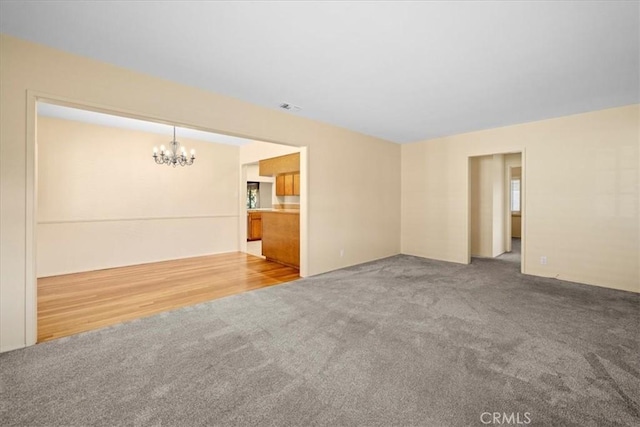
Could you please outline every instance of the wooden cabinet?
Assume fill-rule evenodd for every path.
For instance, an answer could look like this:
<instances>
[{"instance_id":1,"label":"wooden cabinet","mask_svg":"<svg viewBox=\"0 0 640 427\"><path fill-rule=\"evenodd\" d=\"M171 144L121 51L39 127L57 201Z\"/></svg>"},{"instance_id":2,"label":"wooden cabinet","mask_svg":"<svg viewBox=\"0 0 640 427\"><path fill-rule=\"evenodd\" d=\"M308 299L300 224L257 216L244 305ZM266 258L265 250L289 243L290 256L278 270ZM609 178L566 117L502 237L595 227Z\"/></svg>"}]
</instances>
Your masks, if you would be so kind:
<instances>
[{"instance_id":1,"label":"wooden cabinet","mask_svg":"<svg viewBox=\"0 0 640 427\"><path fill-rule=\"evenodd\" d=\"M286 196L293 195L293 174L287 174L285 175L284 176L284 184L285 186L284 191L284 195Z\"/></svg>"},{"instance_id":2,"label":"wooden cabinet","mask_svg":"<svg viewBox=\"0 0 640 427\"><path fill-rule=\"evenodd\" d=\"M295 268L299 268L300 260L300 236L299 213L283 211L264 211L262 216L263 222L262 254L268 259Z\"/></svg>"},{"instance_id":3,"label":"wooden cabinet","mask_svg":"<svg viewBox=\"0 0 640 427\"><path fill-rule=\"evenodd\" d=\"M288 155L267 159L260 160L259 165L259 174L262 176L275 176L276 190L276 196L300 196L300 152Z\"/></svg>"},{"instance_id":4,"label":"wooden cabinet","mask_svg":"<svg viewBox=\"0 0 640 427\"><path fill-rule=\"evenodd\" d=\"M285 175L280 175L276 176L276 196L281 196L285 195Z\"/></svg>"},{"instance_id":5,"label":"wooden cabinet","mask_svg":"<svg viewBox=\"0 0 640 427\"><path fill-rule=\"evenodd\" d=\"M300 194L300 174L294 174L293 177L293 195L299 196Z\"/></svg>"},{"instance_id":6,"label":"wooden cabinet","mask_svg":"<svg viewBox=\"0 0 640 427\"><path fill-rule=\"evenodd\" d=\"M300 176L299 172L294 174L283 174L276 176L276 196L300 196Z\"/></svg>"},{"instance_id":7,"label":"wooden cabinet","mask_svg":"<svg viewBox=\"0 0 640 427\"><path fill-rule=\"evenodd\" d=\"M248 212L247 235L247 240L251 241L252 240L258 240L262 239L262 212Z\"/></svg>"},{"instance_id":8,"label":"wooden cabinet","mask_svg":"<svg viewBox=\"0 0 640 427\"><path fill-rule=\"evenodd\" d=\"M297 173L300 171L300 153L291 154L267 159L259 160L259 176L276 176L280 174Z\"/></svg>"}]
</instances>

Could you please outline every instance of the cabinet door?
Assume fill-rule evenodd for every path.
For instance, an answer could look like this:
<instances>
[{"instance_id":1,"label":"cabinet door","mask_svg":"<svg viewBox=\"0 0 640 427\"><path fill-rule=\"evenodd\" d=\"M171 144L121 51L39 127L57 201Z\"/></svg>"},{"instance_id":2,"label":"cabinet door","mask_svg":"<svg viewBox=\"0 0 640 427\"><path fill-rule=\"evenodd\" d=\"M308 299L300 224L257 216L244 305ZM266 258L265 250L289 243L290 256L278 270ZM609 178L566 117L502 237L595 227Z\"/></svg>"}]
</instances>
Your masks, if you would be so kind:
<instances>
[{"instance_id":1,"label":"cabinet door","mask_svg":"<svg viewBox=\"0 0 640 427\"><path fill-rule=\"evenodd\" d=\"M262 220L260 216L253 218L251 222L251 232L252 240L260 240L262 237Z\"/></svg>"},{"instance_id":2,"label":"cabinet door","mask_svg":"<svg viewBox=\"0 0 640 427\"><path fill-rule=\"evenodd\" d=\"M284 194L287 195L293 195L294 193L294 183L293 174L287 174L285 175L284 176L284 186L285 186L284 190Z\"/></svg>"},{"instance_id":3,"label":"cabinet door","mask_svg":"<svg viewBox=\"0 0 640 427\"><path fill-rule=\"evenodd\" d=\"M293 179L293 195L298 196L300 195L300 174L294 174Z\"/></svg>"},{"instance_id":4,"label":"cabinet door","mask_svg":"<svg viewBox=\"0 0 640 427\"><path fill-rule=\"evenodd\" d=\"M267 259L287 265L295 268L299 268L300 262L300 235L299 214L291 213L269 212L264 212L262 217L263 225L262 253Z\"/></svg>"},{"instance_id":5,"label":"cabinet door","mask_svg":"<svg viewBox=\"0 0 640 427\"><path fill-rule=\"evenodd\" d=\"M277 176L276 177L276 195L279 196L284 196L285 194L285 175L279 175Z\"/></svg>"},{"instance_id":6,"label":"cabinet door","mask_svg":"<svg viewBox=\"0 0 640 427\"><path fill-rule=\"evenodd\" d=\"M262 220L260 212L248 212L247 235L247 241L256 240L260 240L262 237Z\"/></svg>"}]
</instances>

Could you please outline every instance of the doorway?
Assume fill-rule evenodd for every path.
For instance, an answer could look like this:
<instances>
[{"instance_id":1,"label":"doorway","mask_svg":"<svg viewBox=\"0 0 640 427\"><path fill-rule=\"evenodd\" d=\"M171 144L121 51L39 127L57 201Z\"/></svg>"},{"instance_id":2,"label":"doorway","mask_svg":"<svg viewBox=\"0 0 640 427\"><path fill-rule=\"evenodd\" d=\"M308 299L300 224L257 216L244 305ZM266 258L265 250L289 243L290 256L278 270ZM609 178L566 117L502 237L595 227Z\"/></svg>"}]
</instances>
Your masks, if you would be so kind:
<instances>
[{"instance_id":1,"label":"doorway","mask_svg":"<svg viewBox=\"0 0 640 427\"><path fill-rule=\"evenodd\" d=\"M269 177L262 177L255 173L254 171L258 164L252 164L245 166L252 172L247 171L246 192L247 220L247 246L246 253L261 258L265 258L262 253L262 212L273 208L273 178Z\"/></svg>"},{"instance_id":2,"label":"doorway","mask_svg":"<svg viewBox=\"0 0 640 427\"><path fill-rule=\"evenodd\" d=\"M44 297L50 305L58 303L51 298L63 297L60 289L70 290L66 278L89 271L99 273L127 268L137 270L140 265L151 266L152 271L175 271L186 262L194 262L197 257L210 268L217 263L236 265L235 276L246 269L248 284L226 279L222 284L236 283L236 290L223 289L215 297L298 279L298 271L284 266L275 269L263 260L247 260L245 254L238 254L237 234L238 224L237 197L237 149L227 148L236 137L218 134L226 142L205 140L192 136L187 137L178 129L178 140L197 138L202 147L196 147L196 164L207 161L218 176L200 176L199 182L217 183L216 189L211 190L212 185L195 185L180 181L179 174L192 173L198 168L175 168L154 164L151 150L156 143L133 144L131 139L112 135L102 138L84 136L76 138L60 137L60 125L51 123L63 118L49 112L43 116L38 108L42 105L76 110L81 114L101 114L128 121L128 114L41 97L30 91L29 98L27 162L28 166L27 253L28 269L25 320L28 345L68 333L40 331L38 310ZM170 142L172 125L138 116L136 120L169 128L162 130L160 144ZM193 206L188 203L201 199L196 191L211 191L210 203ZM83 133L92 125L110 127L107 123L85 124L78 116L66 118L81 127ZM186 244L167 244L167 240L173 243L192 242L199 239L192 252L181 255L174 252L185 248ZM133 318L166 310L157 303L143 313L130 312ZM113 168L99 162L117 158L120 171L113 175ZM88 184L98 174L105 177L99 189ZM46 278L51 292L40 292L39 277ZM209 153L208 141L221 143L219 152ZM86 204L87 194L100 198L100 203ZM110 320L98 319L89 329L109 324ZM161 203L150 212L142 210L152 201ZM126 172L136 175L128 177L126 189L120 184ZM58 324L79 325L82 321L68 319ZM105 241L108 246L95 249L92 243ZM63 245L71 248L74 255L63 256L69 251L59 249ZM54 202L52 195L66 198L63 203ZM219 222L214 234L209 230L213 221ZM171 301L174 307L193 301ZM55 282L51 278L65 276L64 283ZM184 126L183 130L212 134ZM51 145L44 148L44 138L47 134ZM135 168L125 168L128 161L136 162ZM132 143L124 147L113 148L116 143ZM211 240L212 250L200 243ZM205 251L213 253L212 257L200 256ZM72 166L74 162L80 165L81 173ZM118 322L129 315L120 313ZM132 129L150 135L152 131ZM96 293L94 289L85 293L90 296ZM161 170L163 177L152 175ZM114 287L107 286L107 292L113 292ZM48 195L38 195L43 188ZM85 149L95 151L86 156ZM140 245L145 245L146 250L138 250ZM116 304L124 312L124 304ZM54 147L53 143L69 145ZM133 228L133 223L145 225ZM106 298L113 303L113 295ZM157 195L151 200L146 195ZM210 207L212 212L201 212ZM66 233L72 227L75 233ZM189 141L187 148L194 148ZM100 206L107 209L98 212Z\"/></svg>"},{"instance_id":3,"label":"doorway","mask_svg":"<svg viewBox=\"0 0 640 427\"><path fill-rule=\"evenodd\" d=\"M469 157L468 171L469 175L469 263L474 258L488 258L520 265L521 271L524 271L523 255L524 223L524 193L523 152L511 152Z\"/></svg>"},{"instance_id":4,"label":"doorway","mask_svg":"<svg viewBox=\"0 0 640 427\"><path fill-rule=\"evenodd\" d=\"M498 259L519 264L521 260L522 234L522 167L521 154L516 153L506 154L504 158L505 163L506 181L505 185L506 193L506 216L505 253L499 256Z\"/></svg>"},{"instance_id":5,"label":"doorway","mask_svg":"<svg viewBox=\"0 0 640 427\"><path fill-rule=\"evenodd\" d=\"M305 277L307 251L305 238L307 197L307 147L301 147L257 141L250 144L240 147L240 188L247 192L240 199L240 218L246 218L245 224L241 224L239 238L241 252L260 257L299 269L301 277ZM275 164L289 164L289 160L298 167L285 174L278 172L280 165L272 170ZM291 192L286 191L287 183L291 184ZM261 175L260 162L266 168ZM279 215L285 212L289 215Z\"/></svg>"}]
</instances>

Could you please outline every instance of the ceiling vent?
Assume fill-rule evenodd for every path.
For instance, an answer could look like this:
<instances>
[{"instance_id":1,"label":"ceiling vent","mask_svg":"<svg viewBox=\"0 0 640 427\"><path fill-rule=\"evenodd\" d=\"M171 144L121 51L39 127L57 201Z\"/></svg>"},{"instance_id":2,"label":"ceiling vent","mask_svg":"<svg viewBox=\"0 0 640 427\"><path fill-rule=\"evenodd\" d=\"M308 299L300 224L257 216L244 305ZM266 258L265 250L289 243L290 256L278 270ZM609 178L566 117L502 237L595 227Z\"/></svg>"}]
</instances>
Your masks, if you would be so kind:
<instances>
[{"instance_id":1,"label":"ceiling vent","mask_svg":"<svg viewBox=\"0 0 640 427\"><path fill-rule=\"evenodd\" d=\"M290 103L282 103L278 106L280 106L280 108L291 111L300 111L301 109L301 107Z\"/></svg>"}]
</instances>

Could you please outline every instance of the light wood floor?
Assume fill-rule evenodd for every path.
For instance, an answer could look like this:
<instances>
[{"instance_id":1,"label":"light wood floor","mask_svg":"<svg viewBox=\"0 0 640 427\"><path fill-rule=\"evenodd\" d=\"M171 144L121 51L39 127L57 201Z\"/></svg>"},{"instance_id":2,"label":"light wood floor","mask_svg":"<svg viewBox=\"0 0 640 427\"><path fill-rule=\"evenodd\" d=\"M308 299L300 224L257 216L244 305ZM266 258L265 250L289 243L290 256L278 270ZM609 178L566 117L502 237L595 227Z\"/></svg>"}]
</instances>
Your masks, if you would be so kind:
<instances>
[{"instance_id":1,"label":"light wood floor","mask_svg":"<svg viewBox=\"0 0 640 427\"><path fill-rule=\"evenodd\" d=\"M38 279L38 343L126 321L251 290L299 279L298 270L243 253L225 254L147 264L50 277Z\"/></svg>"}]
</instances>

